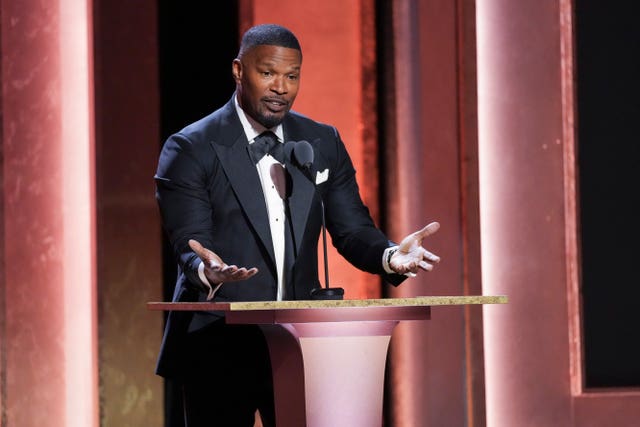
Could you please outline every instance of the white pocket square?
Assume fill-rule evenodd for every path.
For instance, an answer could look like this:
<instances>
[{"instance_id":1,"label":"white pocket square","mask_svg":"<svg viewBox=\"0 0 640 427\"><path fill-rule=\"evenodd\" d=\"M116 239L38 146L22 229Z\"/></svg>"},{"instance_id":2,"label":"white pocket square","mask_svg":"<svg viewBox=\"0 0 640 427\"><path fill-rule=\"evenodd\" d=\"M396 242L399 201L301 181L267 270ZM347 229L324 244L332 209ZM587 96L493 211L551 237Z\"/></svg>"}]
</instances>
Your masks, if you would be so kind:
<instances>
[{"instance_id":1,"label":"white pocket square","mask_svg":"<svg viewBox=\"0 0 640 427\"><path fill-rule=\"evenodd\" d=\"M324 171L316 173L315 184L318 185L328 180L329 170L328 168L324 170Z\"/></svg>"}]
</instances>

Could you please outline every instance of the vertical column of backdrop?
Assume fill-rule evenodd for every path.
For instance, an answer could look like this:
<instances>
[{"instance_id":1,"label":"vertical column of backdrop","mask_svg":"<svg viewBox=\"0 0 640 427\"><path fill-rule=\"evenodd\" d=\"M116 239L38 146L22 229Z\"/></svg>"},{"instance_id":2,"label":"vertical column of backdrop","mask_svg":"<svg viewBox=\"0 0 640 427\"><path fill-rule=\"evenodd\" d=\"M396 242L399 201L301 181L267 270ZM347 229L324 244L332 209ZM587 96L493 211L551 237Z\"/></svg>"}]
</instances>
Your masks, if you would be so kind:
<instances>
[{"instance_id":1,"label":"vertical column of backdrop","mask_svg":"<svg viewBox=\"0 0 640 427\"><path fill-rule=\"evenodd\" d=\"M392 55L383 54L385 75L383 106L385 123L384 162L386 223L392 237L398 238L435 220L442 222L441 231L425 240L425 245L443 258L434 272L418 276L389 291L391 297L405 297L423 295L459 295L472 289L479 294L477 194L462 185L478 185L472 171L476 169L475 150L464 144L475 145L475 118L466 109L475 102L475 81L469 81L469 71L461 69L475 53L474 38L467 36L473 31L474 15L467 3L436 0L425 2L405 0L393 2L390 12L384 2L379 3L381 14L390 14ZM483 419L482 384L475 381L482 367L467 361L466 352L473 351L476 356L481 345L479 332L465 329L465 312L462 308L435 310L430 322L409 322L399 325L391 342L389 386L392 393L388 402L391 425L471 425L474 419ZM472 255L470 247L475 247L476 253ZM477 308L475 318L481 318Z\"/></svg>"},{"instance_id":2,"label":"vertical column of backdrop","mask_svg":"<svg viewBox=\"0 0 640 427\"><path fill-rule=\"evenodd\" d=\"M2 209L1 257L2 315L2 425L27 427L44 425L93 426L98 425L95 313L94 193L91 60L92 49L89 43L91 27L90 2L65 0L44 2L29 0L18 1L6 0L0 3L0 29L2 45L0 62L2 81L0 96L2 128L2 179L0 196Z\"/></svg>"},{"instance_id":3,"label":"vertical column of backdrop","mask_svg":"<svg viewBox=\"0 0 640 427\"><path fill-rule=\"evenodd\" d=\"M0 238L0 426L6 426L6 420L6 374L7 360L6 356L7 346L6 309L7 311L5 293L6 286L5 263L5 242L4 238ZM4 197L5 191L4 168L4 122L2 119L4 116L4 107L2 91L0 91L0 235L5 236ZM0 10L0 46L2 46L3 36L2 29L4 24L2 7ZM0 56L0 71L2 70L4 63L4 57ZM0 87L3 88L3 74L5 73L0 72Z\"/></svg>"},{"instance_id":4,"label":"vertical column of backdrop","mask_svg":"<svg viewBox=\"0 0 640 427\"><path fill-rule=\"evenodd\" d=\"M6 303L5 292L6 286L5 263L5 242L4 238L0 238L0 426L6 426L6 401L7 385L6 381L7 353ZM0 235L4 237L5 233L4 200L5 189L4 170L4 122L2 119L4 116L4 106L2 93L0 90ZM2 8L0 8L0 47L3 41L2 26L4 25ZM4 57L0 56L0 70L3 70L4 61ZM3 73L0 71L0 88L3 88Z\"/></svg>"},{"instance_id":5,"label":"vertical column of backdrop","mask_svg":"<svg viewBox=\"0 0 640 427\"><path fill-rule=\"evenodd\" d=\"M146 311L145 302L162 300L162 286L160 223L154 196L154 175L160 136L157 55L157 18L155 1L98 0L94 2L94 16L96 131L98 292L99 310L99 355L101 423L107 426L159 426L162 422L163 389L161 379L153 374L162 331L162 314Z\"/></svg>"},{"instance_id":6,"label":"vertical column of backdrop","mask_svg":"<svg viewBox=\"0 0 640 427\"><path fill-rule=\"evenodd\" d=\"M572 188L565 188L565 145L573 141L564 139L566 122L562 76L563 64L560 21L560 1L541 2L534 0L514 2L507 0L483 0L476 3L478 52L478 122L483 291L489 294L507 294L510 303L500 307L484 307L484 328L487 426L573 426L570 395L570 356L566 248L565 197Z\"/></svg>"}]
</instances>

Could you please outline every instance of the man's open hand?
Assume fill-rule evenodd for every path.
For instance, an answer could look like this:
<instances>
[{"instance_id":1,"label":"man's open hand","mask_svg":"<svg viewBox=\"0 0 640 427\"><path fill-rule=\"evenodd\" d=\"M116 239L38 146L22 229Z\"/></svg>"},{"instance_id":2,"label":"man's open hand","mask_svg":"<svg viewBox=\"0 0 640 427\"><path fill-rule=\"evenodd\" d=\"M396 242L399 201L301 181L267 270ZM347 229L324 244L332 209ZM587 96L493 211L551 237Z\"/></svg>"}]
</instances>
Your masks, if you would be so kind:
<instances>
[{"instance_id":1,"label":"man's open hand","mask_svg":"<svg viewBox=\"0 0 640 427\"><path fill-rule=\"evenodd\" d=\"M191 239L188 243L190 247L200 258L204 265L204 272L208 280L213 284L217 284L223 282L231 282L245 280L255 275L259 270L253 266L253 268L239 267L235 265L228 265L214 252L202 246L198 241Z\"/></svg>"},{"instance_id":2,"label":"man's open hand","mask_svg":"<svg viewBox=\"0 0 640 427\"><path fill-rule=\"evenodd\" d=\"M407 236L400 243L398 249L392 256L389 262L389 267L395 272L399 274L405 274L410 273L415 274L420 270L431 271L436 263L440 261L439 257L422 247L422 240L426 237L436 232L441 225L437 222L432 222L422 229Z\"/></svg>"}]
</instances>

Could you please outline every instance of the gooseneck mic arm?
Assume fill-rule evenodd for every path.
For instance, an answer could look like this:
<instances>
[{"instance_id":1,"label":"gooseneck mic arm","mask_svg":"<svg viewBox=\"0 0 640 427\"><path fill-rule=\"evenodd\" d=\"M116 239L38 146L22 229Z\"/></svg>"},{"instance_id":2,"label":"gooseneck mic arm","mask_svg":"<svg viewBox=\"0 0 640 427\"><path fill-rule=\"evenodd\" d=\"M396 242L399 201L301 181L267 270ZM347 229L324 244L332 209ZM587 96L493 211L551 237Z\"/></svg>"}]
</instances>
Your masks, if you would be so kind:
<instances>
[{"instance_id":1,"label":"gooseneck mic arm","mask_svg":"<svg viewBox=\"0 0 640 427\"><path fill-rule=\"evenodd\" d=\"M329 283L329 274L327 248L326 233L325 208L322 198L320 198L321 208L322 234L322 238L324 265L325 288L316 288L312 290L310 295L312 300L339 300L343 299L344 293L344 288L330 288ZM287 155L304 173L307 178L315 185L315 181L311 175L311 169L314 159L314 154L312 146L306 141L300 141L296 142L290 141L285 146L285 151Z\"/></svg>"},{"instance_id":2,"label":"gooseneck mic arm","mask_svg":"<svg viewBox=\"0 0 640 427\"><path fill-rule=\"evenodd\" d=\"M330 289L329 280L329 276L328 259L326 237L326 231L325 212L324 201L320 197L321 209L322 233L323 254L324 266L325 285L325 289Z\"/></svg>"}]
</instances>

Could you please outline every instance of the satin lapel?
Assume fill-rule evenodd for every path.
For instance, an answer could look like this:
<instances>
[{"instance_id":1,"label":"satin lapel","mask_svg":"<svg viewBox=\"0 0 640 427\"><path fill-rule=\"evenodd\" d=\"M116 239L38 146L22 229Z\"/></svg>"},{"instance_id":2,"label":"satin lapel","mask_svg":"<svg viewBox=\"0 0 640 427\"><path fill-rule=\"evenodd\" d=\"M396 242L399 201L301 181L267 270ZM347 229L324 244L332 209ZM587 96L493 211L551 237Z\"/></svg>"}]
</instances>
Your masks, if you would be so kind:
<instances>
[{"instance_id":1,"label":"satin lapel","mask_svg":"<svg viewBox=\"0 0 640 427\"><path fill-rule=\"evenodd\" d=\"M233 145L212 144L219 158L220 162L241 206L254 229L262 241L270 256L275 266L275 258L267 211L260 181L255 165L251 159L248 149L248 142L242 132Z\"/></svg>"},{"instance_id":2,"label":"satin lapel","mask_svg":"<svg viewBox=\"0 0 640 427\"><path fill-rule=\"evenodd\" d=\"M292 179L292 192L289 201L290 213L293 226L294 241L297 249L301 245L315 191L315 186L309 178L305 176L299 168L287 161L286 167L290 174ZM283 122L285 137L287 141L298 141L306 139L309 140L309 136L304 137L308 132L289 114ZM315 179L316 169L312 166L310 176Z\"/></svg>"},{"instance_id":3,"label":"satin lapel","mask_svg":"<svg viewBox=\"0 0 640 427\"><path fill-rule=\"evenodd\" d=\"M292 182L292 192L289 201L290 214L293 227L293 235L296 249L300 247L302 240L315 190L314 186L308 178L295 166L287 161L286 167L290 174Z\"/></svg>"}]
</instances>

